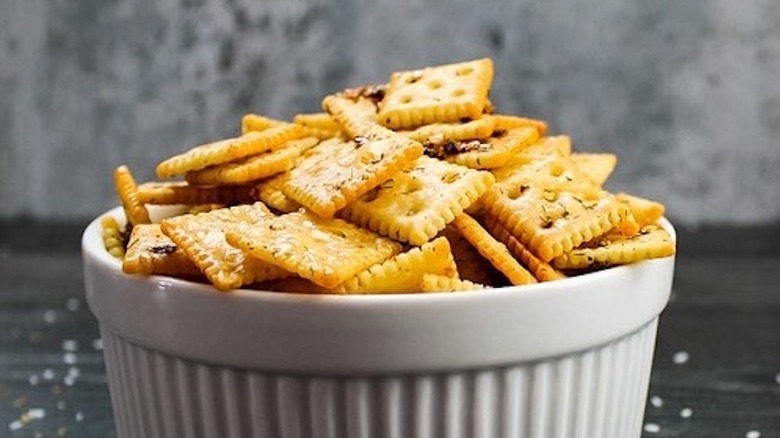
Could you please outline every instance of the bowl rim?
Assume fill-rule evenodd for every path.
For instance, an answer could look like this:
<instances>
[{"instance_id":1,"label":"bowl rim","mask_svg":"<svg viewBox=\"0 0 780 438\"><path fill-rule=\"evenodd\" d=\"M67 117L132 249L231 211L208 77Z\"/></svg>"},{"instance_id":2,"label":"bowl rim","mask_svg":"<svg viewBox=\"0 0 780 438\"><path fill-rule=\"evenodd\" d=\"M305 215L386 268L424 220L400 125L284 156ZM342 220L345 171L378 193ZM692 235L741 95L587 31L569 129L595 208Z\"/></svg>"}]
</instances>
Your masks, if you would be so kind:
<instances>
[{"instance_id":1,"label":"bowl rim","mask_svg":"<svg viewBox=\"0 0 780 438\"><path fill-rule=\"evenodd\" d=\"M630 264L610 267L605 269L558 280L521 285L453 292L447 292L363 294L314 294L272 291L257 289L240 288L222 292L216 289L212 285L164 275L137 275L127 274L122 271L122 262L105 250L100 231L101 226L100 221L106 215L112 216L123 227L126 221L122 207L118 206L107 211L96 217L85 229L82 236L82 250L92 256L105 268L119 270L124 275L154 283L164 282L192 292L225 293L240 299L256 300L260 299L302 301L310 302L313 295L319 300L333 304L341 304L347 302L354 304L364 301L374 304L378 303L413 304L419 301L454 300L471 300L476 296L483 297L510 292L521 296L555 292L565 286L569 286L573 289L597 282L605 276L635 269L643 264L663 259L651 259ZM673 241L677 241L676 229L665 216L658 221L671 236Z\"/></svg>"}]
</instances>

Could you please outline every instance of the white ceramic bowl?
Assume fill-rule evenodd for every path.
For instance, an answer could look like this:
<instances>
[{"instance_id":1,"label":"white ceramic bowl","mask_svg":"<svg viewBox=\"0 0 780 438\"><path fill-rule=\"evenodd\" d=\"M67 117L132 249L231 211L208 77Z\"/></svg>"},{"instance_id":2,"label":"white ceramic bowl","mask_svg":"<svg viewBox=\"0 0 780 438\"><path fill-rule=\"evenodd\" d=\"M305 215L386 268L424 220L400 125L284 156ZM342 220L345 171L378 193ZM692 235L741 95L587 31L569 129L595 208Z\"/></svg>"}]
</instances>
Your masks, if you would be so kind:
<instances>
[{"instance_id":1,"label":"white ceramic bowl","mask_svg":"<svg viewBox=\"0 0 780 438\"><path fill-rule=\"evenodd\" d=\"M549 283L471 292L367 296L309 295L243 290L220 294L209 286L162 276L141 277L123 274L120 263L104 250L97 219L86 228L82 239L87 299L100 324L113 406L119 437L429 438L438 437L632 438L640 436L655 341L657 318L669 299L674 267L674 257L643 262ZM123 221L121 208L108 212Z\"/></svg>"}]
</instances>

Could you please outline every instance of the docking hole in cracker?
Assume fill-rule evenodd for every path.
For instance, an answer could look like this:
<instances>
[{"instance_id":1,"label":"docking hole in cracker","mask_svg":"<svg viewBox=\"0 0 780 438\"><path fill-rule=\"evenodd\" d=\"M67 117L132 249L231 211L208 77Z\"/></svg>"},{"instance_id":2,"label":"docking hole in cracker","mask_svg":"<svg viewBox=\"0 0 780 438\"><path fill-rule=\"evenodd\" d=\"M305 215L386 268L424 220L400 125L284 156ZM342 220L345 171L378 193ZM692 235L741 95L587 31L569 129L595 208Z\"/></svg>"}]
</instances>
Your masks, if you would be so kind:
<instances>
[{"instance_id":1,"label":"docking hole in cracker","mask_svg":"<svg viewBox=\"0 0 780 438\"><path fill-rule=\"evenodd\" d=\"M315 294L363 294L480 292L485 289L557 280L645 260L675 255L674 239L659 223L664 213L663 203L624 193L613 195L602 187L617 166L617 154L573 151L572 139L537 117L498 112L489 98L494 72L493 61L487 58L394 72L377 84L333 91L322 99L323 112L300 113L285 121L250 112L241 117L238 136L203 144L164 160L155 168L158 178L178 177L184 181L150 181L139 185L126 165L113 172L116 191L125 212L125 227L109 215L101 219L103 243L108 253L119 259L127 275L163 275L209 282L219 291L238 289ZM174 205L183 212L152 225L147 205Z\"/></svg>"}]
</instances>

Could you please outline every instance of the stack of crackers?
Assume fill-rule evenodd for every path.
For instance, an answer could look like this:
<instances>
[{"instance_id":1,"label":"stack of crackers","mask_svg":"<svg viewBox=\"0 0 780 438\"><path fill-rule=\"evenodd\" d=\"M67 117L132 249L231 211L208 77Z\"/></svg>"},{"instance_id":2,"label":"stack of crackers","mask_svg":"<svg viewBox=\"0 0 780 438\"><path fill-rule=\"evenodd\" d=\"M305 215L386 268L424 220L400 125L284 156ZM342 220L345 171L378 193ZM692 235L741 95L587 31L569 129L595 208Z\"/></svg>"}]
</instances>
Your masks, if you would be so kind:
<instances>
[{"instance_id":1,"label":"stack of crackers","mask_svg":"<svg viewBox=\"0 0 780 438\"><path fill-rule=\"evenodd\" d=\"M657 223L665 209L657 202L625 194L611 194L601 188L618 162L613 154L573 153L569 136L549 136L545 121L497 113L488 98L494 68L490 58L472 61L393 73L386 84L347 89L324 98L323 113L299 114L290 122L248 113L242 120L240 136L195 147L159 163L156 173L160 179L183 176L183 181L159 181L137 184L126 165L115 169L115 183L128 220L124 231L110 216L102 220L107 251L123 260L123 270L128 274L165 275L209 282L222 291L240 288L309 293L403 293L470 290L558 280L612 266L675 254L673 238ZM190 212L151 224L148 205L187 205Z\"/></svg>"}]
</instances>

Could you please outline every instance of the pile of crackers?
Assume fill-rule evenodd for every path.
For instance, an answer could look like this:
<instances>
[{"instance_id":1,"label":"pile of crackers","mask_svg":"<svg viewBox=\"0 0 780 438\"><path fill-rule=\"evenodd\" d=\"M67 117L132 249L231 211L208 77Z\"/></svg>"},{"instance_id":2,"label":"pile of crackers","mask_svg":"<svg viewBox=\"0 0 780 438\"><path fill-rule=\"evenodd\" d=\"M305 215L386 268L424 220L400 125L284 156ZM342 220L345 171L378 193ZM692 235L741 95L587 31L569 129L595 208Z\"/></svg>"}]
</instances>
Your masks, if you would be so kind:
<instances>
[{"instance_id":1,"label":"pile of crackers","mask_svg":"<svg viewBox=\"0 0 780 438\"><path fill-rule=\"evenodd\" d=\"M675 254L673 238L658 224L665 208L657 202L625 194L612 194L601 188L618 162L613 154L573 153L569 136L550 136L545 121L497 113L488 97L493 77L493 63L489 58L391 74L388 83L343 90L323 99L323 113L299 114L290 122L250 113L243 117L240 136L195 147L161 162L156 169L160 180L183 175L183 181L157 181L138 184L126 165L115 169L115 183L128 220L125 230L110 216L103 217L104 241L109 252L123 260L123 270L128 274L165 275L211 283L221 292L239 288L308 293L403 293L457 291L554 281L608 267ZM186 205L188 212L153 224L146 206L151 205Z\"/></svg>"}]
</instances>

